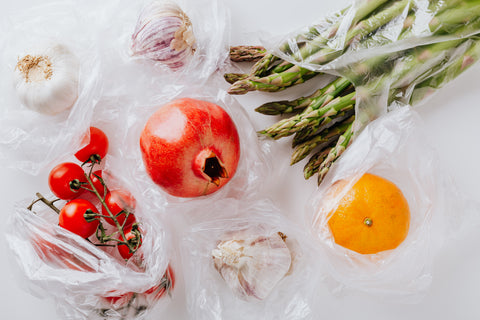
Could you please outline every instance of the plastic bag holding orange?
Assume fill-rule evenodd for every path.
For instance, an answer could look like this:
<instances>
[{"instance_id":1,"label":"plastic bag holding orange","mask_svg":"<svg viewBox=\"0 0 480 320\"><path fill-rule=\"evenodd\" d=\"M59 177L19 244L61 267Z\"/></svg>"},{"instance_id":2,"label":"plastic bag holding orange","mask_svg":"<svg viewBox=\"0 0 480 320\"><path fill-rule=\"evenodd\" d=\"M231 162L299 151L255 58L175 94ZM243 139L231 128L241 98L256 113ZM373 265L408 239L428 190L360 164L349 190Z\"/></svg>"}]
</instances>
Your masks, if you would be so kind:
<instances>
[{"instance_id":1,"label":"plastic bag holding orange","mask_svg":"<svg viewBox=\"0 0 480 320\"><path fill-rule=\"evenodd\" d=\"M342 288L346 291L362 291L387 299L391 298L397 301L413 302L421 298L432 281L431 269L434 256L439 252L445 240L455 235L466 222L471 222L472 202L456 193L455 185L444 175L435 152L427 143L420 118L410 107L404 107L387 114L368 125L333 166L318 190L312 195L311 210L307 210L307 221L315 238L319 241L322 251L322 260L325 264L327 272L336 284L336 289ZM383 210L384 216L378 213Z\"/></svg>"}]
</instances>

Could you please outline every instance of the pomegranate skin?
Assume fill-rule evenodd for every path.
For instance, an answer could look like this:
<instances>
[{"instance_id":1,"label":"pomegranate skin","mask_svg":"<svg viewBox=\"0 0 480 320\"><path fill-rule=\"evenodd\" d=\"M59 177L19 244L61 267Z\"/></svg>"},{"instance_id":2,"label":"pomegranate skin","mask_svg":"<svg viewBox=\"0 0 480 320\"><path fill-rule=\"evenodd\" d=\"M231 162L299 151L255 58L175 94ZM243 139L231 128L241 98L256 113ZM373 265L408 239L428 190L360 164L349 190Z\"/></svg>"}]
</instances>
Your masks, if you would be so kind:
<instances>
[{"instance_id":1,"label":"pomegranate skin","mask_svg":"<svg viewBox=\"0 0 480 320\"><path fill-rule=\"evenodd\" d=\"M210 194L222 188L235 175L240 155L240 145L239 136L235 124L227 113L219 106L209 102L187 98L181 98L173 101L158 109L148 120L140 136L140 147L144 164L148 173L153 181L169 194L179 197L195 197Z\"/></svg>"}]
</instances>

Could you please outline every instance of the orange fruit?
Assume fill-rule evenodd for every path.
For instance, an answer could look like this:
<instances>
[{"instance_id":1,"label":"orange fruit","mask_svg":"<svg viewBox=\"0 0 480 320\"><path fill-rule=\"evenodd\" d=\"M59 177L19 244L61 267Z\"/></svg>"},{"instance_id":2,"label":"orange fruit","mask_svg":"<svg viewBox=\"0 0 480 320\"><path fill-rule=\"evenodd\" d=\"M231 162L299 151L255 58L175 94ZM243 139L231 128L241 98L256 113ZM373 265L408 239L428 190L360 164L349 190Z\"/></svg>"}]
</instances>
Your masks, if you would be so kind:
<instances>
[{"instance_id":1,"label":"orange fruit","mask_svg":"<svg viewBox=\"0 0 480 320\"><path fill-rule=\"evenodd\" d=\"M408 203L400 189L392 182L376 175L365 173L340 200L338 207L331 214L328 224L336 243L341 246L362 254L372 254L398 247L407 236L410 222L410 212ZM331 186L334 195L341 191L348 181L342 180Z\"/></svg>"}]
</instances>

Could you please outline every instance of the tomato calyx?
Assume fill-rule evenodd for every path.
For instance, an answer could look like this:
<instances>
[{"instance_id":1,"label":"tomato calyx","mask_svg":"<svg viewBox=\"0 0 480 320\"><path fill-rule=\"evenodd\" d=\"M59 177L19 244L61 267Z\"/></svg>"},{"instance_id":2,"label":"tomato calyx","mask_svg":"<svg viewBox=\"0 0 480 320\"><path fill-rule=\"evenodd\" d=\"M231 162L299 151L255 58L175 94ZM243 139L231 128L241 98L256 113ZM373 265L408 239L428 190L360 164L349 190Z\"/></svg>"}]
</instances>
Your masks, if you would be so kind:
<instances>
[{"instance_id":1,"label":"tomato calyx","mask_svg":"<svg viewBox=\"0 0 480 320\"><path fill-rule=\"evenodd\" d=\"M102 157L98 154L92 154L87 160L82 163L82 166L88 164L92 163L93 164L100 164L102 160Z\"/></svg>"},{"instance_id":2,"label":"tomato calyx","mask_svg":"<svg viewBox=\"0 0 480 320\"><path fill-rule=\"evenodd\" d=\"M91 222L95 220L99 220L98 215L98 213L96 213L92 210L91 209L87 209L85 213L83 215L85 219L87 222Z\"/></svg>"},{"instance_id":3,"label":"tomato calyx","mask_svg":"<svg viewBox=\"0 0 480 320\"><path fill-rule=\"evenodd\" d=\"M78 179L74 179L69 182L70 191L71 190L75 192L79 191L84 183L83 183Z\"/></svg>"}]
</instances>

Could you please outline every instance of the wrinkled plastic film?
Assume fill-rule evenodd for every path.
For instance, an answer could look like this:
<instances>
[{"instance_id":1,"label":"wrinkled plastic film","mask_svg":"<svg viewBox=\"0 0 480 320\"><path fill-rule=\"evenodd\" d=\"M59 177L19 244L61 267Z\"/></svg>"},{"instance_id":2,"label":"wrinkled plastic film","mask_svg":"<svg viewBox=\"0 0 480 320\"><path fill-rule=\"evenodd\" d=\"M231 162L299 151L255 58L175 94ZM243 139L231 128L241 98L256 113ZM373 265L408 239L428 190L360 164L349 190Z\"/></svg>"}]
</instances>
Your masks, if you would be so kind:
<instances>
[{"instance_id":1,"label":"wrinkled plastic film","mask_svg":"<svg viewBox=\"0 0 480 320\"><path fill-rule=\"evenodd\" d=\"M468 201L457 201L454 185L449 183L436 160L437 156L423 137L422 122L417 114L410 108L402 108L385 115L368 125L333 166L323 182L311 197L311 209L306 211L313 235L318 240L323 252L320 256L325 264L329 274L336 282L332 289L343 288L344 292L360 291L375 295L383 299L405 302L416 302L423 297L432 280L432 265L434 257L444 242L459 231L463 222L469 221L472 207ZM366 173L371 173L391 181L402 191L408 203L410 211L410 225L406 239L395 249L372 254L360 254L345 248L335 243L328 224L331 214L336 208L340 200L359 178ZM332 196L331 189L334 184L342 180L347 182L339 192Z\"/></svg>"},{"instance_id":2,"label":"wrinkled plastic film","mask_svg":"<svg viewBox=\"0 0 480 320\"><path fill-rule=\"evenodd\" d=\"M206 81L224 62L228 58L227 41L228 20L226 10L221 3L209 1L178 1L178 5L186 12L192 22L196 40L195 53L184 67L174 72L163 65L147 59L133 57L129 49L136 22L142 9L152 1L131 2L119 0L106 3L88 1L78 4L71 1L47 4L30 9L4 22L1 27L5 34L0 44L2 48L2 73L6 75L7 83L2 87L1 134L0 146L2 150L0 160L6 167L19 169L35 176L49 164L52 159L66 156L72 143L80 147L82 135L88 131L88 124L94 119L93 112L99 101L109 97L128 95L137 96L139 91L150 90L160 92L166 83L181 87L188 82L200 84ZM23 106L15 91L13 75L18 59L38 48L48 47L51 43L59 43L68 48L79 59L78 98L71 109L52 116L40 114ZM147 74L149 78L140 79Z\"/></svg>"},{"instance_id":3,"label":"wrinkled plastic film","mask_svg":"<svg viewBox=\"0 0 480 320\"><path fill-rule=\"evenodd\" d=\"M133 169L126 173L132 176L131 182L137 185L139 190L144 190L143 193L151 202L174 207L179 204L185 204L188 209L192 206L207 205L213 201L224 198L246 199L255 197L263 187L271 171L268 160L269 156L264 147L265 142L259 142L256 133L246 113L237 101L224 91L217 88L222 79L213 77L205 86L193 84L186 86L169 87L163 92L155 92L143 101L129 99L127 104L121 103L126 111L122 121L131 125L125 127L125 136L122 138L137 149L141 133L149 117L165 104L180 98L191 98L211 102L218 105L229 114L236 126L240 139L240 159L235 173L231 180L219 190L209 195L192 198L182 198L169 195L154 183L146 171L140 152L125 152L121 150L123 163L117 165L128 165Z\"/></svg>"},{"instance_id":4,"label":"wrinkled plastic film","mask_svg":"<svg viewBox=\"0 0 480 320\"><path fill-rule=\"evenodd\" d=\"M182 235L182 261L184 271L189 312L192 319L239 319L260 317L264 319L309 319L315 312L315 295L319 288L312 283L318 283L323 271L315 257L315 247L302 231L284 219L277 208L266 200L236 203L229 198L214 203L209 209L201 212L206 217L204 221L193 225ZM246 256L238 255L223 256L219 253L231 253L230 249L237 253L245 253ZM285 257L281 242L289 249L291 257ZM243 266L239 271L230 266ZM249 278L252 274L256 275L255 279ZM222 256L226 261L222 265ZM290 267L284 265L290 261ZM239 252L234 250L243 247ZM253 273L252 268L258 272Z\"/></svg>"},{"instance_id":5,"label":"wrinkled plastic film","mask_svg":"<svg viewBox=\"0 0 480 320\"><path fill-rule=\"evenodd\" d=\"M3 86L5 103L2 112L2 164L36 175L47 173L57 164L68 161L80 164L73 155L80 147L89 126L95 126L105 132L109 140L109 152L96 169L101 169L109 190L122 189L128 191L136 200L135 215L142 231L142 245L136 254L126 263L119 255L116 248L98 247L58 226L58 215L40 202L32 208L37 214L25 209L30 203L26 201L17 206L10 220L8 243L22 272L30 285L30 290L55 301L59 314L64 318L87 319L141 319L148 315L156 304L162 307L170 301L168 293L157 289L170 269L174 279L177 268L171 242L171 229L162 217L177 214L178 209L167 206L172 202L151 180L144 169L139 148L139 136L146 120L157 109L175 98L188 96L215 102L227 110L237 126L245 152L240 162L238 175L217 198L244 195L260 181L265 168L262 159L256 156L262 152L246 115L237 102L219 90L202 86L228 55L226 30L227 16L222 5L214 1L182 1L178 3L189 16L192 21L197 39L196 54L183 70L172 72L157 64L132 57L128 52L129 44L139 12L148 2L115 1L107 3L88 1L79 5L73 2L49 4L31 9L12 21L7 38L0 43L6 63L2 70L9 75L23 49L46 38L58 40L75 52L80 61L79 97L72 109L52 117L37 114L21 105L12 86ZM40 190L48 199L54 196ZM65 202L55 202L59 206Z\"/></svg>"},{"instance_id":6,"label":"wrinkled plastic film","mask_svg":"<svg viewBox=\"0 0 480 320\"><path fill-rule=\"evenodd\" d=\"M2 103L1 114L1 134L0 147L2 151L0 159L3 165L10 168L16 168L35 175L48 164L50 160L63 155L66 149L72 144L80 145L81 138L76 138L88 130L87 124L91 119L93 108L102 89L102 85L99 62L99 53L90 39L94 36L93 32L85 32L83 26L89 19L89 14L82 16L77 15L74 9L76 5L66 4L46 5L32 9L16 17L12 17L10 21L4 21L4 29L8 24L8 32L4 32L2 56L2 73L7 81L1 88ZM57 43L62 44L76 56L79 62L78 97L72 108L59 114L52 116L40 114L23 106L16 93L13 78L13 74L19 59L24 56L33 52L38 48L46 47ZM62 26L63 32L59 33L57 23Z\"/></svg>"},{"instance_id":7,"label":"wrinkled plastic film","mask_svg":"<svg viewBox=\"0 0 480 320\"><path fill-rule=\"evenodd\" d=\"M43 296L52 297L57 303L57 310L64 316L70 316L75 318L104 319L107 313L109 319L134 318L143 317L157 302L153 294L147 294L148 290L161 281L169 263L168 240L163 230L142 215L142 206L136 211L142 230L142 246L137 255L141 255L141 259L133 258L126 264L113 248L98 247L74 234L56 225L56 213L40 204L34 205L33 212L26 209L27 202L18 204L11 218L11 227L9 237L9 245L16 257L19 266L35 291L43 292Z\"/></svg>"},{"instance_id":8,"label":"wrinkled plastic film","mask_svg":"<svg viewBox=\"0 0 480 320\"><path fill-rule=\"evenodd\" d=\"M389 1L382 0L372 1L358 0L349 7L325 18L314 24L285 38L269 47L275 48L274 54L296 65L318 72L330 73L345 77L354 84L357 92L356 109L356 129L357 133L369 122L387 111L387 107L393 105L414 105L456 77L477 60L480 48L477 35L480 31L480 13L478 4L474 1L429 1L425 0L413 1L409 0Z\"/></svg>"}]
</instances>

